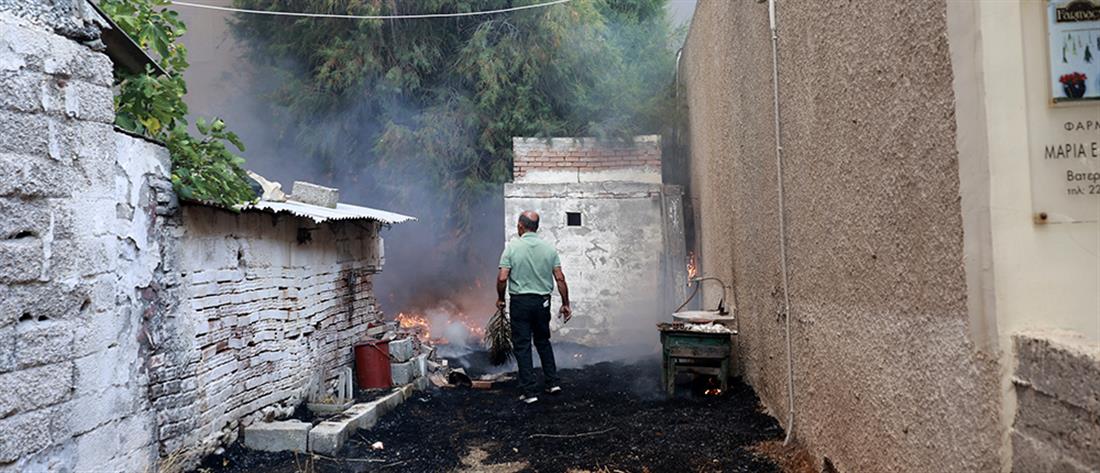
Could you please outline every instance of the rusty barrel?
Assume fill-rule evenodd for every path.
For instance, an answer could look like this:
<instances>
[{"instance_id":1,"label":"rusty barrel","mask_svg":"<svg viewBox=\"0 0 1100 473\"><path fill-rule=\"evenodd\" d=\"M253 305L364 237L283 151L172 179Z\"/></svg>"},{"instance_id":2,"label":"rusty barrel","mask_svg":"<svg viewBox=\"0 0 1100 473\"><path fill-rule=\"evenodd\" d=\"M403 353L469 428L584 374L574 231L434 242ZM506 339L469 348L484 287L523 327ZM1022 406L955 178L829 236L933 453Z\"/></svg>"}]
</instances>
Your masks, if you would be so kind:
<instances>
[{"instance_id":1,"label":"rusty barrel","mask_svg":"<svg viewBox=\"0 0 1100 473\"><path fill-rule=\"evenodd\" d=\"M355 345L354 350L357 384L360 389L387 388L391 387L392 383L388 341L372 340L361 342Z\"/></svg>"}]
</instances>

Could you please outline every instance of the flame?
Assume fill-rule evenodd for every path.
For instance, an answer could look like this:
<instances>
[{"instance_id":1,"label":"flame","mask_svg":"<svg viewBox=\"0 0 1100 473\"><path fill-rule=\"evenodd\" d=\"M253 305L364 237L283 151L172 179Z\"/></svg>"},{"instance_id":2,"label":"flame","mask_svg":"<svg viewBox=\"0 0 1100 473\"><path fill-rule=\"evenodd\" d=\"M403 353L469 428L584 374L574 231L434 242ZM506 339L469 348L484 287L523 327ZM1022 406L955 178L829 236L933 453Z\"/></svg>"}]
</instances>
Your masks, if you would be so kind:
<instances>
[{"instance_id":1,"label":"flame","mask_svg":"<svg viewBox=\"0 0 1100 473\"><path fill-rule=\"evenodd\" d=\"M711 396L717 396L721 395L722 391L721 389L713 388L712 389L708 389L704 391L704 395Z\"/></svg>"},{"instance_id":2,"label":"flame","mask_svg":"<svg viewBox=\"0 0 1100 473\"><path fill-rule=\"evenodd\" d=\"M436 344L448 344L448 340L444 337L433 338L432 331L432 323L426 315L401 312L395 318L401 329L415 334L420 341L425 342L433 342ZM484 328L472 320L465 313L459 312L450 315L447 319L447 323L459 323L473 336L479 339L484 337L485 333Z\"/></svg>"},{"instance_id":3,"label":"flame","mask_svg":"<svg viewBox=\"0 0 1100 473\"><path fill-rule=\"evenodd\" d=\"M688 252L688 259L686 267L689 281L697 276L697 266L696 257L694 252Z\"/></svg>"},{"instance_id":4,"label":"flame","mask_svg":"<svg viewBox=\"0 0 1100 473\"><path fill-rule=\"evenodd\" d=\"M424 316L415 314L407 314L403 312L398 314L395 318L401 328L413 332L420 340L425 342L431 340L431 329L430 324Z\"/></svg>"}]
</instances>

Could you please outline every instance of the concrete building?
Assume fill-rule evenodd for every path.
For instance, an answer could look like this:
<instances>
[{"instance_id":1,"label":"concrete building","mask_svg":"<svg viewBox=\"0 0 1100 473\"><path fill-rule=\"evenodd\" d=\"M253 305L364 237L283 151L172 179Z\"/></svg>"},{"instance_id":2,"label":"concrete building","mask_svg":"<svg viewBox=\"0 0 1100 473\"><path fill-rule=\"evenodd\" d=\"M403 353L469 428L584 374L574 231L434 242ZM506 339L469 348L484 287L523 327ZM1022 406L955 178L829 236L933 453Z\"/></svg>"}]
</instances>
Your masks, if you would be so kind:
<instances>
[{"instance_id":1,"label":"concrete building","mask_svg":"<svg viewBox=\"0 0 1100 473\"><path fill-rule=\"evenodd\" d=\"M1100 295L1100 200L1078 176L1099 176L1100 102L1070 99L1058 84L1064 67L1096 67L1100 62L1083 60L1085 41L1059 33L1058 9L1098 10L1096 1L923 2L918 9L887 2L777 2L779 143L773 109L773 55L767 2L700 0L680 62L679 86L688 108L691 180L688 185L702 272L731 281L740 318L743 374L772 414L786 423L792 390L794 438L841 471L1043 471L1100 471ZM777 180L776 148L782 144L781 181ZM790 323L791 364L787 365L787 316ZM713 305L718 290L706 287L706 297ZM1073 26L1094 32L1093 22ZM1057 155L1069 144L1069 157Z\"/></svg>"},{"instance_id":2,"label":"concrete building","mask_svg":"<svg viewBox=\"0 0 1100 473\"><path fill-rule=\"evenodd\" d=\"M564 325L555 320L551 326L562 339L597 346L625 345L655 338L654 323L665 319L682 300L686 281L680 187L662 183L660 144L658 136L640 136L629 142L603 142L590 138L514 138L514 182L505 185L505 239L515 238L517 215L528 208L541 214L540 235L558 249L570 288L575 319ZM561 299L555 290L554 311Z\"/></svg>"},{"instance_id":3,"label":"concrete building","mask_svg":"<svg viewBox=\"0 0 1100 473\"><path fill-rule=\"evenodd\" d=\"M0 2L0 216L0 418L0 472L71 471L172 471L193 468L202 456L235 439L240 429L265 417L285 415L316 384L336 377L339 369L351 365L351 347L382 315L372 293L372 278L383 266L381 226L410 220L398 214L339 204L332 208L300 202L263 202L238 212L179 202L171 187L169 155L163 146L113 129L112 63L95 39L100 24L81 0L50 2Z\"/></svg>"}]
</instances>

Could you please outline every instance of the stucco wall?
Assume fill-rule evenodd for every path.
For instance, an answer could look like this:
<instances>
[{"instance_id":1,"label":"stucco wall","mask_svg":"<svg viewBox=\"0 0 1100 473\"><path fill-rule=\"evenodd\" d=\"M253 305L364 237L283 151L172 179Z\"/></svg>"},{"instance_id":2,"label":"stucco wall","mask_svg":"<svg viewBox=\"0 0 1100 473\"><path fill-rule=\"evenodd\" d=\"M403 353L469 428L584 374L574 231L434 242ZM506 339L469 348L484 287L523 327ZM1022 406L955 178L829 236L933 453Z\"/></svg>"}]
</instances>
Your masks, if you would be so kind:
<instances>
[{"instance_id":1,"label":"stucco wall","mask_svg":"<svg viewBox=\"0 0 1100 473\"><path fill-rule=\"evenodd\" d=\"M780 2L779 7L781 93L795 390L795 436L819 458L828 457L840 471L994 471L1000 469L999 379L995 359L974 348L969 336L951 70L946 33L945 1L926 2L918 9L888 3ZM787 384L782 308L771 83L772 62L766 3L700 1L685 47L680 69L689 107L692 187L702 272L723 278L734 286L740 319L743 373L774 416L785 421ZM712 305L717 291L706 291Z\"/></svg>"},{"instance_id":2,"label":"stucco wall","mask_svg":"<svg viewBox=\"0 0 1100 473\"><path fill-rule=\"evenodd\" d=\"M340 368L352 366L352 347L382 315L372 292L372 278L383 266L379 224L355 221L317 224L305 218L248 211L239 214L202 206L183 206L180 241L172 268L179 278L179 307L153 329L154 337L163 341L149 357L152 403L157 412L161 454L192 461L237 438L238 429L265 417L286 415L305 398L311 384L333 380Z\"/></svg>"}]
</instances>

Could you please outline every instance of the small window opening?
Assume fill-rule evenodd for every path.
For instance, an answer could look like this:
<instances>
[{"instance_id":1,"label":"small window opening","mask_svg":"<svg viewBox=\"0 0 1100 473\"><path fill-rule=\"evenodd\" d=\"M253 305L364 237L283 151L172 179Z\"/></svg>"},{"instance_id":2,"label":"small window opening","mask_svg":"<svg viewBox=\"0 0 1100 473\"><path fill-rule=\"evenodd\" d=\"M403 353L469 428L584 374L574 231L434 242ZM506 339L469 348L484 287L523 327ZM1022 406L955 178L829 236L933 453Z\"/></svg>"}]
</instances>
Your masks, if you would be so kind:
<instances>
[{"instance_id":1,"label":"small window opening","mask_svg":"<svg viewBox=\"0 0 1100 473\"><path fill-rule=\"evenodd\" d=\"M567 226L581 226L582 224L581 213L577 212L566 212L567 222Z\"/></svg>"}]
</instances>

